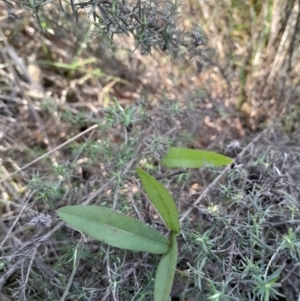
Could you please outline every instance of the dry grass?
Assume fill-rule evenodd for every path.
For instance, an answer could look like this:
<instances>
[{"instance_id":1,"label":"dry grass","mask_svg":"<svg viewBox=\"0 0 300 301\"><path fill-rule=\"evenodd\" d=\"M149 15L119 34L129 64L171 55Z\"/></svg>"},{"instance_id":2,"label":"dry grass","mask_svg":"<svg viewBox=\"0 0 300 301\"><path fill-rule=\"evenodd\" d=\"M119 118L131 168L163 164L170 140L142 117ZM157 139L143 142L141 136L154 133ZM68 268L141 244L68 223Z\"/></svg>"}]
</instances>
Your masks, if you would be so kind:
<instances>
[{"instance_id":1,"label":"dry grass","mask_svg":"<svg viewBox=\"0 0 300 301\"><path fill-rule=\"evenodd\" d=\"M162 230L162 225L140 193L135 167L142 164L152 175L159 175L175 197L180 211L183 230L179 237L180 249L176 279L171 300L273 300L280 294L280 300L296 300L299 296L299 184L300 180L298 78L299 71L298 34L299 6L296 1L268 1L261 5L248 3L244 6L228 1L215 5L199 0L182 7L183 17L178 25L187 30L199 19L208 37L208 45L182 51L176 60L164 53L153 52L153 56L143 56L135 50L133 40L116 37L116 46L112 47L103 36L97 36L87 19L82 15L77 23L68 20L58 13L53 3L41 10L40 19L47 35L41 35L38 24L28 11L14 7L9 10L16 16L8 15L7 4L1 2L0 31L0 161L0 243L0 300L153 300L153 277L159 257L117 250L88 238L84 241L81 234L65 226L56 216L55 209L72 204L102 204L143 220ZM203 169L168 177L159 160L171 144L214 150L235 157L235 166L224 170ZM258 136L255 132L273 116L281 116L280 121L270 126Z\"/></svg>"},{"instance_id":2,"label":"dry grass","mask_svg":"<svg viewBox=\"0 0 300 301\"><path fill-rule=\"evenodd\" d=\"M249 124L254 130L259 128L261 123L267 119L273 119L287 113L295 103L299 104L297 100L299 96L299 46L300 10L298 1L266 1L262 2L256 1L241 2L237 1L223 1L216 3L201 0L193 5L198 8L197 13L209 38L211 47L216 50L222 64L231 78L237 85L238 93L234 99L237 108L241 110L249 117Z\"/></svg>"}]
</instances>

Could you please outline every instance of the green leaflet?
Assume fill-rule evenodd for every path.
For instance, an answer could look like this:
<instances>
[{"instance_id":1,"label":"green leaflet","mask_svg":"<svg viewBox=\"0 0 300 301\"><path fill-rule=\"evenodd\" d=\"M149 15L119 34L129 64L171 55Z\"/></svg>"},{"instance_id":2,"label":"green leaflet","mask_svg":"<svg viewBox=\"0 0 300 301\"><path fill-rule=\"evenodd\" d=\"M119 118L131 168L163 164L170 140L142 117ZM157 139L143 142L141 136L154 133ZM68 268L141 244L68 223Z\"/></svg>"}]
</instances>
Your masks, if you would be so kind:
<instances>
[{"instance_id":1,"label":"green leaflet","mask_svg":"<svg viewBox=\"0 0 300 301\"><path fill-rule=\"evenodd\" d=\"M162 160L162 164L167 167L176 168L182 167L183 168L200 168L205 166L208 164L212 165L216 167L227 165L232 163L233 159L230 158L211 151L190 149L186 148L174 147L170 147L168 154L164 156Z\"/></svg>"},{"instance_id":2,"label":"green leaflet","mask_svg":"<svg viewBox=\"0 0 300 301\"><path fill-rule=\"evenodd\" d=\"M140 168L137 168L137 173L141 180L144 189L151 202L156 209L158 213L161 217L168 229L176 233L180 233L180 227L178 213L175 202L174 201L168 190L153 177L146 172Z\"/></svg>"},{"instance_id":3,"label":"green leaflet","mask_svg":"<svg viewBox=\"0 0 300 301\"><path fill-rule=\"evenodd\" d=\"M101 206L91 206L77 205L63 207L57 210L59 217L76 229L81 231L87 235L104 242L114 247L135 251L139 251L157 254L165 253L168 249L169 245L167 238L151 227L134 218L118 213L111 209Z\"/></svg>"},{"instance_id":4,"label":"green leaflet","mask_svg":"<svg viewBox=\"0 0 300 301\"><path fill-rule=\"evenodd\" d=\"M178 253L178 249L176 237L176 234L172 232L171 235L171 245L168 251L163 254L158 266L155 278L154 291L154 301L167 301L171 291L176 267Z\"/></svg>"}]
</instances>

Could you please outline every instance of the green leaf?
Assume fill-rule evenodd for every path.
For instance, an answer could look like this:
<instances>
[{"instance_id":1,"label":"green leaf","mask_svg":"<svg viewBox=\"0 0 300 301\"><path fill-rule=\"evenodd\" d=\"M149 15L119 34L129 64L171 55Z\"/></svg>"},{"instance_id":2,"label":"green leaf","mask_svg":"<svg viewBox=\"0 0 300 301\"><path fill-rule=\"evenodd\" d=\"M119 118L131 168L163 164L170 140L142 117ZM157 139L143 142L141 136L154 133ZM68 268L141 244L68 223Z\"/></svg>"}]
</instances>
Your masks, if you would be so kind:
<instances>
[{"instance_id":1,"label":"green leaf","mask_svg":"<svg viewBox=\"0 0 300 301\"><path fill-rule=\"evenodd\" d=\"M58 216L74 228L81 231L87 235L104 242L114 247L135 251L140 251L149 253L160 254L164 253L168 250L169 244L168 239L156 230L134 218L118 213L111 209L101 206L94 206L76 205L63 207L57 210Z\"/></svg>"},{"instance_id":2,"label":"green leaf","mask_svg":"<svg viewBox=\"0 0 300 301\"><path fill-rule=\"evenodd\" d=\"M162 164L167 167L176 168L200 168L205 166L208 164L212 165L216 167L227 165L232 163L233 159L223 155L214 152L203 150L199 150L184 148L174 147L170 147L168 154L164 156L162 160Z\"/></svg>"},{"instance_id":3,"label":"green leaf","mask_svg":"<svg viewBox=\"0 0 300 301\"><path fill-rule=\"evenodd\" d=\"M166 188L161 184L157 180L142 169L138 167L137 170L138 176L140 177L143 187L149 198L151 202L164 222L168 229L176 233L180 233L180 227L178 213L174 200Z\"/></svg>"},{"instance_id":4,"label":"green leaf","mask_svg":"<svg viewBox=\"0 0 300 301\"><path fill-rule=\"evenodd\" d=\"M176 234L172 232L171 235L171 245L168 251L162 255L162 257L158 266L155 278L154 291L154 301L167 301L171 291L176 267L178 253L178 249L176 237Z\"/></svg>"}]
</instances>

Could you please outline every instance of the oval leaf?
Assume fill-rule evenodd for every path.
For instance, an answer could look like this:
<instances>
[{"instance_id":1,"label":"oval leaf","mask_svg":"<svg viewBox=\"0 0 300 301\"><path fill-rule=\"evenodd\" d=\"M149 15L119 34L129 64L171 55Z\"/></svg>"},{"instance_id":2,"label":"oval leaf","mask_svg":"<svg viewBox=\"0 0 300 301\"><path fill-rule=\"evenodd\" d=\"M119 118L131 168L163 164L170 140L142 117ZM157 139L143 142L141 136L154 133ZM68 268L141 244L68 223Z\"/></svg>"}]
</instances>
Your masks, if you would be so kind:
<instances>
[{"instance_id":1,"label":"oval leaf","mask_svg":"<svg viewBox=\"0 0 300 301\"><path fill-rule=\"evenodd\" d=\"M184 148L175 147L171 147L168 153L162 160L162 164L167 167L176 168L198 168L206 166L208 164L216 167L223 166L233 163L233 159L223 155L214 152L203 150L199 150Z\"/></svg>"},{"instance_id":2,"label":"oval leaf","mask_svg":"<svg viewBox=\"0 0 300 301\"><path fill-rule=\"evenodd\" d=\"M58 216L74 228L81 231L87 235L104 242L114 247L135 251L141 251L149 253L160 254L164 253L168 250L169 244L167 238L153 228L145 224L134 218L118 213L111 209L101 206L94 206L76 205L63 207L57 210Z\"/></svg>"},{"instance_id":3,"label":"oval leaf","mask_svg":"<svg viewBox=\"0 0 300 301\"><path fill-rule=\"evenodd\" d=\"M163 254L158 266L155 278L154 291L154 301L167 301L169 297L172 287L176 266L178 253L178 249L176 237L175 233L172 232L171 237L171 245L168 251Z\"/></svg>"},{"instance_id":4,"label":"oval leaf","mask_svg":"<svg viewBox=\"0 0 300 301\"><path fill-rule=\"evenodd\" d=\"M180 233L180 227L178 213L174 200L166 188L153 177L146 172L140 168L137 168L137 173L141 180L144 189L151 202L164 222L168 229L176 233Z\"/></svg>"}]
</instances>

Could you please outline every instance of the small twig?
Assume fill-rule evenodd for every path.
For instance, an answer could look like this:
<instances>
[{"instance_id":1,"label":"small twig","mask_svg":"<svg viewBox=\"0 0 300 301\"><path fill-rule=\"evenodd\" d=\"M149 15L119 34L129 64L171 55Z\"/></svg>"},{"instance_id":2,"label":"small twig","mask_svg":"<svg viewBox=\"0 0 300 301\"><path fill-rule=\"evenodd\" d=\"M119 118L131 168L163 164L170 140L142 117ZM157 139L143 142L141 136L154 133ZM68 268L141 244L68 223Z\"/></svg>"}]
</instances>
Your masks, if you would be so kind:
<instances>
[{"instance_id":1,"label":"small twig","mask_svg":"<svg viewBox=\"0 0 300 301\"><path fill-rule=\"evenodd\" d=\"M78 134L72 138L68 140L60 145L56 147L50 151L35 159L18 170L14 172L0 181L0 183L2 183L18 173L19 172L23 170L37 162L53 153L54 152L60 149L68 144L73 141L85 134L98 127L96 124L90 127L86 130Z\"/></svg>"},{"instance_id":2,"label":"small twig","mask_svg":"<svg viewBox=\"0 0 300 301\"><path fill-rule=\"evenodd\" d=\"M276 250L275 253L274 253L269 261L265 271L264 278L267 278L268 272L272 263L278 255L280 250L281 250L283 245L284 245L284 242L282 242Z\"/></svg>"},{"instance_id":3,"label":"small twig","mask_svg":"<svg viewBox=\"0 0 300 301\"><path fill-rule=\"evenodd\" d=\"M6 235L2 242L0 246L0 248L1 250L3 246L8 238L14 227L17 223L19 221L19 217L20 218L28 203L31 198L31 197L34 193L34 190L28 197L26 202L24 204L18 215L15 220L13 224Z\"/></svg>"},{"instance_id":4,"label":"small twig","mask_svg":"<svg viewBox=\"0 0 300 301\"><path fill-rule=\"evenodd\" d=\"M60 301L64 301L66 298L72 284L76 271L77 271L80 259L82 250L83 248L84 240L80 240L76 248L76 250L74 250L75 254L74 257L75 255L72 272L70 276L69 280L65 289L63 295L60 300Z\"/></svg>"},{"instance_id":5,"label":"small twig","mask_svg":"<svg viewBox=\"0 0 300 301\"><path fill-rule=\"evenodd\" d=\"M128 270L127 271L123 278L121 282L125 282L125 281L130 275L130 274L134 272L137 268L149 255L148 253L144 253L143 256L143 258L138 261Z\"/></svg>"},{"instance_id":6,"label":"small twig","mask_svg":"<svg viewBox=\"0 0 300 301\"><path fill-rule=\"evenodd\" d=\"M33 261L35 257L37 250L37 248L34 248L32 254L31 258L27 271L25 281L24 279L22 290L25 297L25 289L28 282L29 277L30 273L31 270L33 265Z\"/></svg>"},{"instance_id":7,"label":"small twig","mask_svg":"<svg viewBox=\"0 0 300 301\"><path fill-rule=\"evenodd\" d=\"M160 175L155 176L153 177L157 180L160 180L166 178L170 178L175 176L178 175L185 173L185 171L183 170L179 170L171 173L168 173Z\"/></svg>"}]
</instances>

